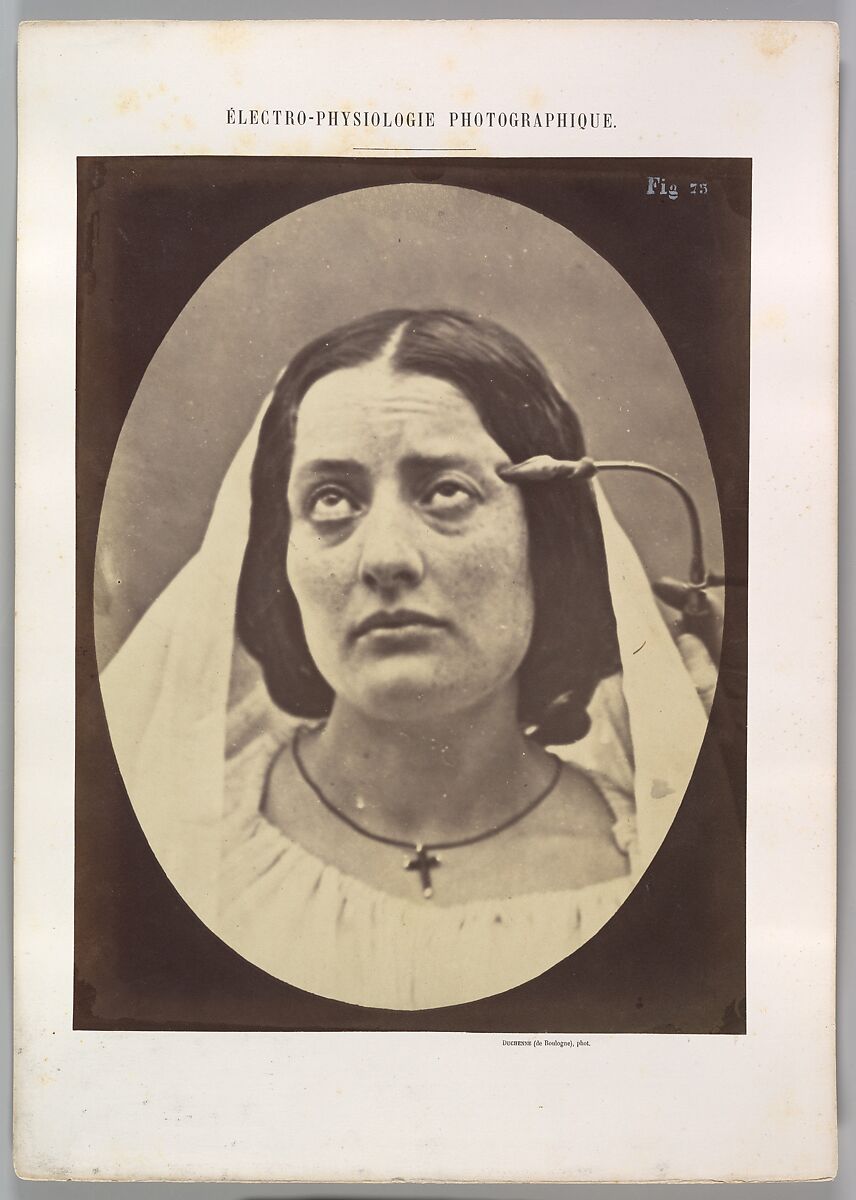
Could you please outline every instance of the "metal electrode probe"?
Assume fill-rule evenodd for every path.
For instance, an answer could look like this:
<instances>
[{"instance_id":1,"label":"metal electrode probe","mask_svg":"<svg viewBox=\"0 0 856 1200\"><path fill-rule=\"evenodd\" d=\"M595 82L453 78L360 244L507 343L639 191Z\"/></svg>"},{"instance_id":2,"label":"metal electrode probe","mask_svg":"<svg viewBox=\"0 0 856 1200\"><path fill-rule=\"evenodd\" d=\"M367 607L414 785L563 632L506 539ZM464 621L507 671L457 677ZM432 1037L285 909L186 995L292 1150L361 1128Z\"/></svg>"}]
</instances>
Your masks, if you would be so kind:
<instances>
[{"instance_id":1,"label":"metal electrode probe","mask_svg":"<svg viewBox=\"0 0 856 1200\"><path fill-rule=\"evenodd\" d=\"M691 555L688 581L681 581L670 578L663 578L652 583L652 590L661 601L680 612L684 631L698 636L704 643L715 662L719 662L720 640L717 620L706 589L725 585L724 574L708 571L704 560L701 523L695 502L686 487L673 476L654 466L629 460L596 460L586 457L576 460L558 460L549 455L538 455L517 464L499 468L498 473L503 480L516 483L545 482L560 479L587 479L606 471L632 471L651 475L670 484L682 499L690 525Z\"/></svg>"}]
</instances>

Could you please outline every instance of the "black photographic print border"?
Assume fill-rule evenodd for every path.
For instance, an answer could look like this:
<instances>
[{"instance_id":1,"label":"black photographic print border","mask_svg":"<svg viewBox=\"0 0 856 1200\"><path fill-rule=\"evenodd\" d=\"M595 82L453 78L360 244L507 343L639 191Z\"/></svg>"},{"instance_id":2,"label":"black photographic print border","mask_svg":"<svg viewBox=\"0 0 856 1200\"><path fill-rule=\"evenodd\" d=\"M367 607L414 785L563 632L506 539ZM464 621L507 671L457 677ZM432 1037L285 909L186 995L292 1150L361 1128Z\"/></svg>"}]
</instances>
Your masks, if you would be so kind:
<instances>
[{"instance_id":1,"label":"black photographic print border","mask_svg":"<svg viewBox=\"0 0 856 1200\"><path fill-rule=\"evenodd\" d=\"M542 976L502 995L448 1008L407 1013L357 1007L305 993L260 971L223 944L186 906L159 867L136 820L114 759L98 684L93 619L95 547L104 489L118 435L149 361L185 304L219 263L266 224L323 198L382 183L440 183L477 190L524 205L572 231L616 268L646 306L663 334L687 385L707 446L719 497L727 575L747 579L751 162L746 159L457 159L157 157L78 159L77 566L77 716L74 1027L99 1030L415 1030L578 1033L745 1033L746 596L739 583L728 590L720 683L696 771L666 841L628 902L589 943Z\"/></svg>"}]
</instances>

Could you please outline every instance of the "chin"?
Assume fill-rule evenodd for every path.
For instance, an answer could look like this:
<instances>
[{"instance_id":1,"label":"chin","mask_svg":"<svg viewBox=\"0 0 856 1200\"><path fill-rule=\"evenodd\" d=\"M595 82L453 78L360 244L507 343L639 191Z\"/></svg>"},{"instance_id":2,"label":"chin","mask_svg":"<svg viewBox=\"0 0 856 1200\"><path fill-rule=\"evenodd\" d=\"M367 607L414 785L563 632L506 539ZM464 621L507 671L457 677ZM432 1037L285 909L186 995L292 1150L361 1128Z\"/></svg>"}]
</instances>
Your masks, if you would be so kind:
<instances>
[{"instance_id":1,"label":"chin","mask_svg":"<svg viewBox=\"0 0 856 1200\"><path fill-rule=\"evenodd\" d=\"M461 679L456 685L450 681L440 682L435 671L400 671L386 671L383 677L364 682L358 693L352 693L349 702L368 716L378 720L411 723L446 718L455 713L470 708L482 698L482 693L475 694L470 684Z\"/></svg>"}]
</instances>

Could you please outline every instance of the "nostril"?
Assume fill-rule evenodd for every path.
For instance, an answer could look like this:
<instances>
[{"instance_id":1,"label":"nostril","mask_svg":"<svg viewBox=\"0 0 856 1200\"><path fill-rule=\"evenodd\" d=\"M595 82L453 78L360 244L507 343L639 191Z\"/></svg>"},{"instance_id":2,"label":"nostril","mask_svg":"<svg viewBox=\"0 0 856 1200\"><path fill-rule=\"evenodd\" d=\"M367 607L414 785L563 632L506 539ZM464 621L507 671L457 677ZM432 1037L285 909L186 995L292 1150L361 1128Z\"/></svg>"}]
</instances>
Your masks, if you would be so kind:
<instances>
[{"instance_id":1,"label":"nostril","mask_svg":"<svg viewBox=\"0 0 856 1200\"><path fill-rule=\"evenodd\" d=\"M362 572L363 579L368 582L380 587L388 587L396 585L417 583L420 573L408 564L402 563L375 563L373 564L364 564Z\"/></svg>"},{"instance_id":2,"label":"nostril","mask_svg":"<svg viewBox=\"0 0 856 1200\"><path fill-rule=\"evenodd\" d=\"M364 539L359 562L359 576L366 582L380 587L407 586L418 582L423 573L422 559L417 546L401 534L405 531L379 525L373 529L365 526Z\"/></svg>"}]
</instances>

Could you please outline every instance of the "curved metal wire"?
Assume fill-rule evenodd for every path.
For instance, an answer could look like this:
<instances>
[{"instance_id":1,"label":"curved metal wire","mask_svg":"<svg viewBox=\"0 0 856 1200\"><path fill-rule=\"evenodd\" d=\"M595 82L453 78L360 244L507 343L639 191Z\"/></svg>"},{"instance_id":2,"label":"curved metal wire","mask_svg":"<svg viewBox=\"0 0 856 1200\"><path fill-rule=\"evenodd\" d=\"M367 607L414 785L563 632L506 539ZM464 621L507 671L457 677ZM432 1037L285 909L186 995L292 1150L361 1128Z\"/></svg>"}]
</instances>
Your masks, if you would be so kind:
<instances>
[{"instance_id":1,"label":"curved metal wire","mask_svg":"<svg viewBox=\"0 0 856 1200\"><path fill-rule=\"evenodd\" d=\"M657 467L629 460L599 460L594 463L597 473L612 470L626 470L645 473L661 479L670 484L679 494L684 504L690 524L691 544L691 557L689 573L689 581L702 587L709 582L704 560L701 524L697 507L689 491L678 479Z\"/></svg>"},{"instance_id":2,"label":"curved metal wire","mask_svg":"<svg viewBox=\"0 0 856 1200\"><path fill-rule=\"evenodd\" d=\"M540 455L498 470L499 476L513 482L541 482L559 478L588 478L603 471L627 470L648 474L667 482L681 497L690 523L691 545L691 558L689 576L690 587L700 590L711 585L713 578L707 571L704 559L701 523L697 507L688 489L675 477L657 467L631 460L595 460L588 458L576 460L558 460L548 455Z\"/></svg>"}]
</instances>

